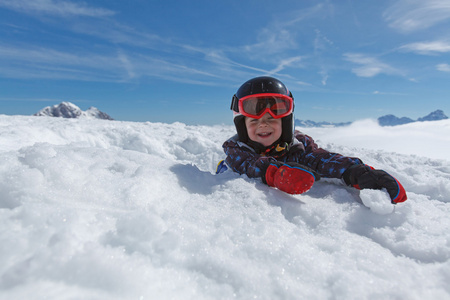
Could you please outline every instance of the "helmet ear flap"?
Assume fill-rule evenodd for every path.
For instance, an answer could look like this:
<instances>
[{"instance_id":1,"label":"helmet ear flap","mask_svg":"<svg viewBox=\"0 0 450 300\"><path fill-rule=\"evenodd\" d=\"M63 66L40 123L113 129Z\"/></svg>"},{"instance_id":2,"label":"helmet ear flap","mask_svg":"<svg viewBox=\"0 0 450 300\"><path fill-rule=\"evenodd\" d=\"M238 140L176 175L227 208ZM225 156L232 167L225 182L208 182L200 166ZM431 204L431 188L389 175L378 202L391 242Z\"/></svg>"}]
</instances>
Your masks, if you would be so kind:
<instances>
[{"instance_id":1,"label":"helmet ear flap","mask_svg":"<svg viewBox=\"0 0 450 300\"><path fill-rule=\"evenodd\" d=\"M239 141L246 143L249 141L248 133L246 128L245 121L245 116L241 115L238 115L234 117L234 122L237 132Z\"/></svg>"},{"instance_id":2,"label":"helmet ear flap","mask_svg":"<svg viewBox=\"0 0 450 300\"><path fill-rule=\"evenodd\" d=\"M286 143L291 144L293 140L294 126L294 117L293 113L283 118L282 119L282 130L281 141Z\"/></svg>"},{"instance_id":3,"label":"helmet ear flap","mask_svg":"<svg viewBox=\"0 0 450 300\"><path fill-rule=\"evenodd\" d=\"M237 132L239 141L246 143L247 143L249 139L245 123L245 116L239 114L239 104L238 106L239 101L238 97L235 95L233 95L231 103L231 109L234 113L234 122Z\"/></svg>"},{"instance_id":4,"label":"helmet ear flap","mask_svg":"<svg viewBox=\"0 0 450 300\"><path fill-rule=\"evenodd\" d=\"M289 90L289 96L292 100L292 104L293 108L292 106L292 111L294 111L295 107L295 103L293 95Z\"/></svg>"}]
</instances>

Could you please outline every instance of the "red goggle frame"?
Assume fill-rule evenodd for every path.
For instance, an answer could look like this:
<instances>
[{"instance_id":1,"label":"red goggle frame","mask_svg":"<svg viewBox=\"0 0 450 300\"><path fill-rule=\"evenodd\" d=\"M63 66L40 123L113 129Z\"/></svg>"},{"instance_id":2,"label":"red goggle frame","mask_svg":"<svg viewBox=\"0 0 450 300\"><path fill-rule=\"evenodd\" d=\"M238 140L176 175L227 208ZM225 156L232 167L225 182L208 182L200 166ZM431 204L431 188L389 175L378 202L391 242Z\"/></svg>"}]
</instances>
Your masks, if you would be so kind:
<instances>
[{"instance_id":1,"label":"red goggle frame","mask_svg":"<svg viewBox=\"0 0 450 300\"><path fill-rule=\"evenodd\" d=\"M267 113L269 113L274 119L282 118L287 116L293 112L293 101L292 97L285 95L273 93L264 93L260 94L256 94L243 97L238 101L238 105L239 113L247 117L258 119Z\"/></svg>"}]
</instances>

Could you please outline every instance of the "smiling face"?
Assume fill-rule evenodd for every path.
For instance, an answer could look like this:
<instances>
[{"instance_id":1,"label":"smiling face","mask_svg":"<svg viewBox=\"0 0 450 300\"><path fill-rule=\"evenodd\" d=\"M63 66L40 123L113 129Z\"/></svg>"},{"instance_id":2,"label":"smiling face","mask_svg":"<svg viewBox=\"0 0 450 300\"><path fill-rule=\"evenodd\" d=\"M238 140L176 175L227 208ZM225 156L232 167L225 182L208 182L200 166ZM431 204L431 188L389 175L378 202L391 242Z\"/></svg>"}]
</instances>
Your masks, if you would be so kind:
<instances>
[{"instance_id":1,"label":"smiling face","mask_svg":"<svg viewBox=\"0 0 450 300\"><path fill-rule=\"evenodd\" d=\"M276 119L272 117L269 113L267 113L259 119L255 119L248 117L245 118L245 123L247 131L249 137L252 141L257 142L267 147L271 145L281 137L282 131L282 123L281 119Z\"/></svg>"}]
</instances>

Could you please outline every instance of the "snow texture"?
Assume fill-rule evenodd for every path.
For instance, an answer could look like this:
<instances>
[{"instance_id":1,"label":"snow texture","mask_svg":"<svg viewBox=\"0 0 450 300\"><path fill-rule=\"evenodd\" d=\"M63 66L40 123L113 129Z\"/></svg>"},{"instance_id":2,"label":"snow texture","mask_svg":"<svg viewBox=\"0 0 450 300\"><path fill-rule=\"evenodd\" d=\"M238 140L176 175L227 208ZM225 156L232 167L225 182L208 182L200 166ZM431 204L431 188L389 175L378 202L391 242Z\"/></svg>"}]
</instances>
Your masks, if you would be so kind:
<instances>
[{"instance_id":1,"label":"snow texture","mask_svg":"<svg viewBox=\"0 0 450 300\"><path fill-rule=\"evenodd\" d=\"M224 157L221 144L235 132L233 126L188 126L184 124L143 123L80 119L48 118L0 115L0 299L450 299L450 163L448 159L450 120L409 124L390 128L379 127L373 119L357 122L348 127L303 129L324 148L347 155L358 156L366 163L391 173L405 186L409 200L393 207L383 191L357 190L345 186L338 180L320 180L304 195L292 196L267 186L260 181L228 172L213 176L216 164Z\"/></svg>"}]
</instances>

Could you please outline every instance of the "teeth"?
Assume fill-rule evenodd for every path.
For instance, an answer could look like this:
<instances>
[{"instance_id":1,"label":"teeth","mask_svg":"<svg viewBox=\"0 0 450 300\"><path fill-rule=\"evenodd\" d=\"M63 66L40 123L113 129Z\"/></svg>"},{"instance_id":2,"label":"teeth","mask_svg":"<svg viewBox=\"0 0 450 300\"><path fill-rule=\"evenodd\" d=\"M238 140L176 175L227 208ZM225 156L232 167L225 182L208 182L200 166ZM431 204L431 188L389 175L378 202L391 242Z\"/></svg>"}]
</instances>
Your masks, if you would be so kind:
<instances>
[{"instance_id":1,"label":"teeth","mask_svg":"<svg viewBox=\"0 0 450 300\"><path fill-rule=\"evenodd\" d=\"M269 133L261 133L258 135L263 136L267 136L271 134Z\"/></svg>"}]
</instances>

